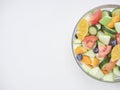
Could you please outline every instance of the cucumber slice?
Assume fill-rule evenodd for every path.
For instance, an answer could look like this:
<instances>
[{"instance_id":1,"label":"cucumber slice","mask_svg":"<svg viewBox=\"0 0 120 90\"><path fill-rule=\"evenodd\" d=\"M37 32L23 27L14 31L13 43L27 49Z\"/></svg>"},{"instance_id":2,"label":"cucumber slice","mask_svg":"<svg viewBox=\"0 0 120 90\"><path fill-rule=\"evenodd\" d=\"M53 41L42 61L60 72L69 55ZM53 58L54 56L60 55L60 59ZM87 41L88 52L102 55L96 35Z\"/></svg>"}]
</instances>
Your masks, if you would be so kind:
<instances>
[{"instance_id":1,"label":"cucumber slice","mask_svg":"<svg viewBox=\"0 0 120 90\"><path fill-rule=\"evenodd\" d=\"M73 42L73 44L81 44L81 41L78 39L74 39Z\"/></svg>"},{"instance_id":2,"label":"cucumber slice","mask_svg":"<svg viewBox=\"0 0 120 90\"><path fill-rule=\"evenodd\" d=\"M111 11L105 10L103 10L102 13L102 17L107 16L112 16Z\"/></svg>"},{"instance_id":3,"label":"cucumber slice","mask_svg":"<svg viewBox=\"0 0 120 90\"><path fill-rule=\"evenodd\" d=\"M82 46L81 41L78 39L74 39L73 42L73 49L76 49L78 46Z\"/></svg>"},{"instance_id":4,"label":"cucumber slice","mask_svg":"<svg viewBox=\"0 0 120 90\"><path fill-rule=\"evenodd\" d=\"M105 44L106 45L108 45L110 41L110 36L99 36L99 40Z\"/></svg>"},{"instance_id":5,"label":"cucumber slice","mask_svg":"<svg viewBox=\"0 0 120 90\"><path fill-rule=\"evenodd\" d=\"M97 35L99 39L98 44L99 45L106 45L104 44L108 45L110 40L110 36L106 35L101 31L99 31Z\"/></svg>"},{"instance_id":6,"label":"cucumber slice","mask_svg":"<svg viewBox=\"0 0 120 90\"><path fill-rule=\"evenodd\" d=\"M90 26L88 30L89 30L89 34L94 35L96 35L98 30L98 28L97 27L92 25L93 26Z\"/></svg>"},{"instance_id":7,"label":"cucumber slice","mask_svg":"<svg viewBox=\"0 0 120 90\"><path fill-rule=\"evenodd\" d=\"M87 52L83 54L92 58L96 57L95 56L94 52L92 51L94 50L90 50Z\"/></svg>"},{"instance_id":8,"label":"cucumber slice","mask_svg":"<svg viewBox=\"0 0 120 90\"><path fill-rule=\"evenodd\" d=\"M116 22L118 23L115 23L115 28L118 33L120 33L120 22Z\"/></svg>"},{"instance_id":9,"label":"cucumber slice","mask_svg":"<svg viewBox=\"0 0 120 90\"><path fill-rule=\"evenodd\" d=\"M96 27L99 29L97 30L101 30L101 24L96 24Z\"/></svg>"},{"instance_id":10,"label":"cucumber slice","mask_svg":"<svg viewBox=\"0 0 120 90\"><path fill-rule=\"evenodd\" d=\"M106 45L101 42L101 41L97 41L98 45L102 46L104 45Z\"/></svg>"},{"instance_id":11,"label":"cucumber slice","mask_svg":"<svg viewBox=\"0 0 120 90\"><path fill-rule=\"evenodd\" d=\"M85 64L83 62L81 66L84 71L88 73L88 72L92 69Z\"/></svg>"},{"instance_id":12,"label":"cucumber slice","mask_svg":"<svg viewBox=\"0 0 120 90\"><path fill-rule=\"evenodd\" d=\"M102 26L102 30L103 30L111 34L116 34L116 31L113 29L107 28L109 27Z\"/></svg>"},{"instance_id":13,"label":"cucumber slice","mask_svg":"<svg viewBox=\"0 0 120 90\"><path fill-rule=\"evenodd\" d=\"M113 68L113 73L118 76L120 76L120 67L117 66Z\"/></svg>"},{"instance_id":14,"label":"cucumber slice","mask_svg":"<svg viewBox=\"0 0 120 90\"><path fill-rule=\"evenodd\" d=\"M120 66L120 59L119 59L116 64L116 65Z\"/></svg>"},{"instance_id":15,"label":"cucumber slice","mask_svg":"<svg viewBox=\"0 0 120 90\"><path fill-rule=\"evenodd\" d=\"M79 46L81 46L81 44L73 44L73 48L74 50Z\"/></svg>"},{"instance_id":16,"label":"cucumber slice","mask_svg":"<svg viewBox=\"0 0 120 90\"><path fill-rule=\"evenodd\" d=\"M103 80L106 81L114 81L114 74L111 72L109 73L105 75L104 74Z\"/></svg>"},{"instance_id":17,"label":"cucumber slice","mask_svg":"<svg viewBox=\"0 0 120 90\"><path fill-rule=\"evenodd\" d=\"M102 32L100 30L100 33L99 31L97 35L100 41L105 44L108 45L110 40L110 36L106 35Z\"/></svg>"},{"instance_id":18,"label":"cucumber slice","mask_svg":"<svg viewBox=\"0 0 120 90\"><path fill-rule=\"evenodd\" d=\"M112 38L115 38L115 35L107 32L105 30L104 33Z\"/></svg>"},{"instance_id":19,"label":"cucumber slice","mask_svg":"<svg viewBox=\"0 0 120 90\"><path fill-rule=\"evenodd\" d=\"M108 58L106 61L106 59L102 61L101 62L99 65L100 70L101 69L109 62Z\"/></svg>"},{"instance_id":20,"label":"cucumber slice","mask_svg":"<svg viewBox=\"0 0 120 90\"><path fill-rule=\"evenodd\" d=\"M120 7L116 7L118 8L113 9L112 14L113 16L116 15L114 16L119 15L120 11Z\"/></svg>"},{"instance_id":21,"label":"cucumber slice","mask_svg":"<svg viewBox=\"0 0 120 90\"><path fill-rule=\"evenodd\" d=\"M98 37L103 35L105 34L101 31L98 31L97 35Z\"/></svg>"},{"instance_id":22,"label":"cucumber slice","mask_svg":"<svg viewBox=\"0 0 120 90\"><path fill-rule=\"evenodd\" d=\"M105 16L99 21L100 23L101 24L105 26L107 26L110 22L112 19L110 16Z\"/></svg>"},{"instance_id":23,"label":"cucumber slice","mask_svg":"<svg viewBox=\"0 0 120 90\"><path fill-rule=\"evenodd\" d=\"M89 73L89 74L95 78L99 79L103 78L104 74L103 73L100 69L99 67L94 67L96 68L91 69Z\"/></svg>"}]
</instances>

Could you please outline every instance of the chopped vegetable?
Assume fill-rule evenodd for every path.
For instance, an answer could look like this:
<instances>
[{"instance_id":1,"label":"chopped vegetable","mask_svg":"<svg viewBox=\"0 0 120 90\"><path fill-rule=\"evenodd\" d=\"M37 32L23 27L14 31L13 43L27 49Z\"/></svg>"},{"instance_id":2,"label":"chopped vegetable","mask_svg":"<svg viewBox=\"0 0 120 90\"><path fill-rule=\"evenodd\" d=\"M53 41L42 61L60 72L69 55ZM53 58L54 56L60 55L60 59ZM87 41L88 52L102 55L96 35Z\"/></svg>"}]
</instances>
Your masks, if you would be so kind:
<instances>
[{"instance_id":1,"label":"chopped vegetable","mask_svg":"<svg viewBox=\"0 0 120 90\"><path fill-rule=\"evenodd\" d=\"M98 53L98 57L103 58L105 58L110 52L112 48L112 46L108 45L109 46L98 45L99 52Z\"/></svg>"},{"instance_id":2,"label":"chopped vegetable","mask_svg":"<svg viewBox=\"0 0 120 90\"><path fill-rule=\"evenodd\" d=\"M115 38L115 35L107 32L105 30L104 33L112 38Z\"/></svg>"},{"instance_id":3,"label":"chopped vegetable","mask_svg":"<svg viewBox=\"0 0 120 90\"><path fill-rule=\"evenodd\" d=\"M91 69L92 68L87 65L83 63L82 64L81 66L82 68L85 72L89 72Z\"/></svg>"},{"instance_id":4,"label":"chopped vegetable","mask_svg":"<svg viewBox=\"0 0 120 90\"><path fill-rule=\"evenodd\" d=\"M118 23L115 23L115 28L118 34L119 32L120 34L120 22L116 22Z\"/></svg>"},{"instance_id":5,"label":"chopped vegetable","mask_svg":"<svg viewBox=\"0 0 120 90\"><path fill-rule=\"evenodd\" d=\"M92 14L90 17L90 23L93 25L95 25L99 23L99 21L102 17L102 12L99 8L99 10L97 10L93 13Z\"/></svg>"},{"instance_id":6,"label":"chopped vegetable","mask_svg":"<svg viewBox=\"0 0 120 90\"><path fill-rule=\"evenodd\" d=\"M107 26L110 22L112 19L110 16L105 16L99 21L100 23L101 24L105 26Z\"/></svg>"},{"instance_id":7,"label":"chopped vegetable","mask_svg":"<svg viewBox=\"0 0 120 90\"><path fill-rule=\"evenodd\" d=\"M89 72L90 75L98 79L99 79L103 78L104 74L103 73L100 69L99 67L94 67L96 68L91 69Z\"/></svg>"},{"instance_id":8,"label":"chopped vegetable","mask_svg":"<svg viewBox=\"0 0 120 90\"><path fill-rule=\"evenodd\" d=\"M89 34L94 35L96 35L98 30L98 28L97 27L92 25L92 26L89 27Z\"/></svg>"},{"instance_id":9,"label":"chopped vegetable","mask_svg":"<svg viewBox=\"0 0 120 90\"><path fill-rule=\"evenodd\" d=\"M101 24L96 24L96 28L97 26L98 30L101 30L101 26L102 28Z\"/></svg>"},{"instance_id":10,"label":"chopped vegetable","mask_svg":"<svg viewBox=\"0 0 120 90\"><path fill-rule=\"evenodd\" d=\"M110 41L110 36L105 35L101 36L100 34L99 39L100 41L106 45L108 45Z\"/></svg>"},{"instance_id":11,"label":"chopped vegetable","mask_svg":"<svg viewBox=\"0 0 120 90\"><path fill-rule=\"evenodd\" d=\"M104 82L105 81L109 81L113 82L114 80L114 74L111 72L107 74L103 77Z\"/></svg>"},{"instance_id":12,"label":"chopped vegetable","mask_svg":"<svg viewBox=\"0 0 120 90\"><path fill-rule=\"evenodd\" d=\"M92 49L96 43L96 42L98 39L98 37L94 36L88 36L86 37L85 37L83 41L86 47L90 49Z\"/></svg>"},{"instance_id":13,"label":"chopped vegetable","mask_svg":"<svg viewBox=\"0 0 120 90\"><path fill-rule=\"evenodd\" d=\"M120 7L116 7L118 8L113 9L112 14L112 16L115 16L119 14L120 12Z\"/></svg>"},{"instance_id":14,"label":"chopped vegetable","mask_svg":"<svg viewBox=\"0 0 120 90\"><path fill-rule=\"evenodd\" d=\"M78 39L76 39L72 42L75 44L81 44L81 41Z\"/></svg>"},{"instance_id":15,"label":"chopped vegetable","mask_svg":"<svg viewBox=\"0 0 120 90\"><path fill-rule=\"evenodd\" d=\"M111 34L116 34L116 31L115 30L108 27L103 26L102 28L104 32L105 31Z\"/></svg>"},{"instance_id":16,"label":"chopped vegetable","mask_svg":"<svg viewBox=\"0 0 120 90\"><path fill-rule=\"evenodd\" d=\"M104 69L102 68L108 63L110 62L108 61L110 60L106 59L102 61L101 62L99 65L100 69Z\"/></svg>"},{"instance_id":17,"label":"chopped vegetable","mask_svg":"<svg viewBox=\"0 0 120 90\"><path fill-rule=\"evenodd\" d=\"M105 10L103 10L102 13L102 18L106 16L112 16L112 15L111 11Z\"/></svg>"},{"instance_id":18,"label":"chopped vegetable","mask_svg":"<svg viewBox=\"0 0 120 90\"><path fill-rule=\"evenodd\" d=\"M118 66L117 66L113 68L113 72L115 75L120 76L120 67Z\"/></svg>"},{"instance_id":19,"label":"chopped vegetable","mask_svg":"<svg viewBox=\"0 0 120 90\"><path fill-rule=\"evenodd\" d=\"M112 62L112 61L108 63L107 63L104 68L103 70L105 70L109 72L115 67L116 63L116 61Z\"/></svg>"}]
</instances>

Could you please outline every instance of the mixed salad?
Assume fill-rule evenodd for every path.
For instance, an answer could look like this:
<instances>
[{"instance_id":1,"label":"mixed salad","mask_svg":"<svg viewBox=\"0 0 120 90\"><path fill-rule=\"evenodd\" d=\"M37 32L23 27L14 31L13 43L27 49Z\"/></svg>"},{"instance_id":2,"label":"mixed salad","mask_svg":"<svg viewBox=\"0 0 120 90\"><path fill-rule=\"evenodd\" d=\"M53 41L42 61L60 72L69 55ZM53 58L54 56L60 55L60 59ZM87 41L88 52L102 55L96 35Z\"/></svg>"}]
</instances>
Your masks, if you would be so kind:
<instances>
[{"instance_id":1,"label":"mixed salad","mask_svg":"<svg viewBox=\"0 0 120 90\"><path fill-rule=\"evenodd\" d=\"M120 7L116 7L118 8L114 8L111 10L97 9L92 11L83 17L78 23L76 27L76 29L73 40L73 48L75 57L77 61L78 62L79 62L83 70L93 77L100 80L112 82L117 80L117 76L118 78L120 75Z\"/></svg>"}]
</instances>

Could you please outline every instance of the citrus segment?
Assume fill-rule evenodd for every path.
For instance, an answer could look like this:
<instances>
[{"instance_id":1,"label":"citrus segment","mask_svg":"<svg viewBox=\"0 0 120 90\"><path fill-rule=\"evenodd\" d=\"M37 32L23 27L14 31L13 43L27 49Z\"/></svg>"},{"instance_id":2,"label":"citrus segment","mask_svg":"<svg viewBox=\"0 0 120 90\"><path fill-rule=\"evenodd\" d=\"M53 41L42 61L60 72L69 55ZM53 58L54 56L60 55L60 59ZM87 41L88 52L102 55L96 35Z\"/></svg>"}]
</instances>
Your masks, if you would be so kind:
<instances>
[{"instance_id":1,"label":"citrus segment","mask_svg":"<svg viewBox=\"0 0 120 90\"><path fill-rule=\"evenodd\" d=\"M116 45L112 50L111 55L111 59L112 61L116 61L116 60L120 59L120 45Z\"/></svg>"},{"instance_id":2,"label":"citrus segment","mask_svg":"<svg viewBox=\"0 0 120 90\"><path fill-rule=\"evenodd\" d=\"M78 54L82 54L88 51L87 50L87 49L83 47L79 46L75 49L75 54L77 55Z\"/></svg>"},{"instance_id":3,"label":"citrus segment","mask_svg":"<svg viewBox=\"0 0 120 90\"><path fill-rule=\"evenodd\" d=\"M88 31L89 24L87 20L83 18L82 21L81 19L77 26L78 34L77 32L78 39L82 41L86 35L87 35Z\"/></svg>"}]
</instances>

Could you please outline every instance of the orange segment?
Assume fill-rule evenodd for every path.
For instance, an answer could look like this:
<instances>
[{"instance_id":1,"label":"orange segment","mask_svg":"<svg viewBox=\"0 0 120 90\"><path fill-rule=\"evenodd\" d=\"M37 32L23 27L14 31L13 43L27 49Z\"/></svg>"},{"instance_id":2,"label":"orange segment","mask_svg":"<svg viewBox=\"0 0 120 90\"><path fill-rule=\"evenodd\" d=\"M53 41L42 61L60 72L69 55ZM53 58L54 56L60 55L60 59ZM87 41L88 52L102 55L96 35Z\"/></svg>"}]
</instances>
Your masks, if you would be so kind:
<instances>
[{"instance_id":1,"label":"orange segment","mask_svg":"<svg viewBox=\"0 0 120 90\"><path fill-rule=\"evenodd\" d=\"M75 50L75 54L77 55L78 54L82 54L88 51L87 50L87 49L81 46L78 46Z\"/></svg>"},{"instance_id":2,"label":"orange segment","mask_svg":"<svg viewBox=\"0 0 120 90\"><path fill-rule=\"evenodd\" d=\"M94 58L93 63L93 67L94 67L98 66L100 62L99 61L97 58Z\"/></svg>"},{"instance_id":3,"label":"orange segment","mask_svg":"<svg viewBox=\"0 0 120 90\"><path fill-rule=\"evenodd\" d=\"M120 21L120 12L117 16L113 16L111 21L108 25L109 28L114 28L114 25L115 23Z\"/></svg>"},{"instance_id":4,"label":"orange segment","mask_svg":"<svg viewBox=\"0 0 120 90\"><path fill-rule=\"evenodd\" d=\"M83 18L82 21L81 19L77 26L78 34L77 32L78 39L82 41L86 35L87 35L88 31L89 24L87 20Z\"/></svg>"},{"instance_id":5,"label":"orange segment","mask_svg":"<svg viewBox=\"0 0 120 90\"><path fill-rule=\"evenodd\" d=\"M109 28L113 28L114 26L114 22L112 20L108 25Z\"/></svg>"},{"instance_id":6,"label":"orange segment","mask_svg":"<svg viewBox=\"0 0 120 90\"><path fill-rule=\"evenodd\" d=\"M87 65L91 65L92 61L91 61L90 57L86 56L83 56L83 59L80 61L86 64Z\"/></svg>"},{"instance_id":7,"label":"orange segment","mask_svg":"<svg viewBox=\"0 0 120 90\"><path fill-rule=\"evenodd\" d=\"M111 55L111 59L112 61L116 61L116 60L120 59L120 45L119 44L115 46L112 50Z\"/></svg>"}]
</instances>

